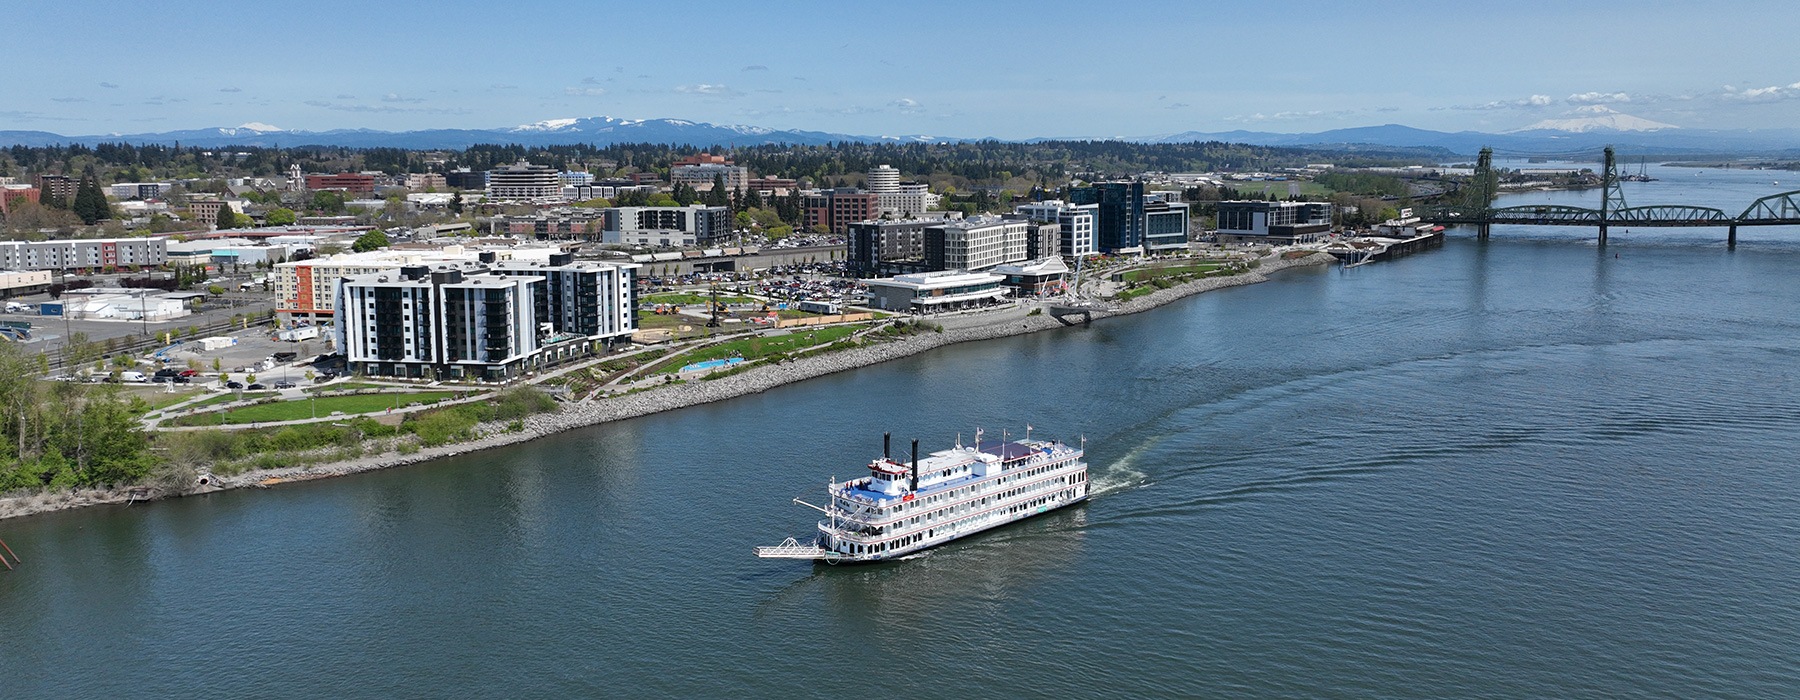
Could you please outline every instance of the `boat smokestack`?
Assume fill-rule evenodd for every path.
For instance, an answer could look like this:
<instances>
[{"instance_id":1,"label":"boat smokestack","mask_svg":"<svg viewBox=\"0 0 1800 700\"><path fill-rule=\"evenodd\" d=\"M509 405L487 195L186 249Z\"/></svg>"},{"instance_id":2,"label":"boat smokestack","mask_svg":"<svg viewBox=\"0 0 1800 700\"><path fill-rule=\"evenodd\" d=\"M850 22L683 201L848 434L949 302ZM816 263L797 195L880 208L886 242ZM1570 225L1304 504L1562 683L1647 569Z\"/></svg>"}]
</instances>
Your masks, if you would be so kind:
<instances>
[{"instance_id":1,"label":"boat smokestack","mask_svg":"<svg viewBox=\"0 0 1800 700\"><path fill-rule=\"evenodd\" d=\"M911 467L911 490L917 491L919 478L918 449L918 439L912 440Z\"/></svg>"},{"instance_id":2,"label":"boat smokestack","mask_svg":"<svg viewBox=\"0 0 1800 700\"><path fill-rule=\"evenodd\" d=\"M890 459L890 452L891 432L884 432L883 445L883 455L884 459Z\"/></svg>"}]
</instances>

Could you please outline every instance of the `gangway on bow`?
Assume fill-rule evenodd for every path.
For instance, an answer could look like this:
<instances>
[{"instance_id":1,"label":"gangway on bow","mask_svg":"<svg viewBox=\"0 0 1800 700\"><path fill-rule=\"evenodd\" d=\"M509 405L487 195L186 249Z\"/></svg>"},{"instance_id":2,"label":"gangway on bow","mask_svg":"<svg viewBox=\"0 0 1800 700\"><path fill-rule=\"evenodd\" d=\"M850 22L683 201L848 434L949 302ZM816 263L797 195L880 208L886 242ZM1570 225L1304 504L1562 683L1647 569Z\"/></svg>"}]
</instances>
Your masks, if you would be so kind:
<instances>
[{"instance_id":1,"label":"gangway on bow","mask_svg":"<svg viewBox=\"0 0 1800 700\"><path fill-rule=\"evenodd\" d=\"M840 553L825 549L815 543L801 544L795 538L789 537L780 544L773 546L758 546L755 550L756 557L765 558L815 560L834 561L840 557Z\"/></svg>"}]
</instances>

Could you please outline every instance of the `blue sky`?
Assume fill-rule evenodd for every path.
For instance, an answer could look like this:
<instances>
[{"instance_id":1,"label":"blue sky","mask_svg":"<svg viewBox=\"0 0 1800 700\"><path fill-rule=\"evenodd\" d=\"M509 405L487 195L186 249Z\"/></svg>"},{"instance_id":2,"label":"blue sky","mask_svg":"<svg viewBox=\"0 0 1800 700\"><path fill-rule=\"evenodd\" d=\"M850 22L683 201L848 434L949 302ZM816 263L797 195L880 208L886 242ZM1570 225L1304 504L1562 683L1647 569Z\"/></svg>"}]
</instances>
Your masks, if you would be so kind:
<instances>
[{"instance_id":1,"label":"blue sky","mask_svg":"<svg viewBox=\"0 0 1800 700\"><path fill-rule=\"evenodd\" d=\"M1790 2L1094 2L983 3L979 2L498 2L129 3L109 2L20 2L6 12L13 68L0 76L0 129L38 129L67 134L133 133L260 122L290 129L494 128L564 117L670 118L871 135L927 134L965 137L1126 136L1239 129L1292 132L1392 123L1444 130L1503 131L1595 104L1687 128L1767 128L1800 126L1800 57L1790 39L1797 13Z\"/></svg>"}]
</instances>

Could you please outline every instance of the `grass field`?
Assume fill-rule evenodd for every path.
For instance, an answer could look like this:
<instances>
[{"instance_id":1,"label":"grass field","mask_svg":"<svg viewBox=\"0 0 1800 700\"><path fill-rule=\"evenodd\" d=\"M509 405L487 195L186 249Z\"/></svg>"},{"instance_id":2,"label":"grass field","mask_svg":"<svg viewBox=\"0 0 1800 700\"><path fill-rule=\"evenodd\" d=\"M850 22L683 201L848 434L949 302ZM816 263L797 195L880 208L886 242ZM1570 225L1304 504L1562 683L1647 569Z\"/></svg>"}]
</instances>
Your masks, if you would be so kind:
<instances>
[{"instance_id":1,"label":"grass field","mask_svg":"<svg viewBox=\"0 0 1800 700\"><path fill-rule=\"evenodd\" d=\"M456 392L442 391L398 394L392 393L328 397L308 400L298 400L261 404L220 412L213 412L186 416L171 422L172 425L191 426L281 421L313 418L315 409L318 416L327 416L336 411L351 415L378 412L415 403L430 404L454 397Z\"/></svg>"},{"instance_id":2,"label":"grass field","mask_svg":"<svg viewBox=\"0 0 1800 700\"><path fill-rule=\"evenodd\" d=\"M1224 264L1208 262L1184 265L1150 268L1128 272L1123 275L1126 281L1131 282L1147 281L1158 278L1205 274L1220 269Z\"/></svg>"},{"instance_id":3,"label":"grass field","mask_svg":"<svg viewBox=\"0 0 1800 700\"><path fill-rule=\"evenodd\" d=\"M640 303L655 304L669 304L686 306L695 305L703 305L710 300L710 295L690 293L663 293L650 295L640 298ZM759 301L747 297L721 294L718 298L718 302L726 304L753 303Z\"/></svg>"},{"instance_id":4,"label":"grass field","mask_svg":"<svg viewBox=\"0 0 1800 700\"><path fill-rule=\"evenodd\" d=\"M309 393L322 392L355 391L353 390L372 389L397 388L390 385L379 384L367 382L341 382L309 387L302 390Z\"/></svg>"},{"instance_id":5,"label":"grass field","mask_svg":"<svg viewBox=\"0 0 1800 700\"><path fill-rule=\"evenodd\" d=\"M834 326L767 337L760 336L744 338L693 350L679 355L661 364L653 373L660 374L672 373L687 365L707 360L735 357L742 357L746 360L754 360L780 353L785 353L842 339L865 327L864 325Z\"/></svg>"},{"instance_id":6,"label":"grass field","mask_svg":"<svg viewBox=\"0 0 1800 700\"><path fill-rule=\"evenodd\" d=\"M208 407L240 400L239 392L231 391L195 403L187 407L188 409ZM243 400L255 400L275 395L273 391L245 391L241 396Z\"/></svg>"},{"instance_id":7,"label":"grass field","mask_svg":"<svg viewBox=\"0 0 1800 700\"><path fill-rule=\"evenodd\" d=\"M204 393L201 389L192 385L177 385L176 391L170 393L161 387L164 385L154 385L154 388L140 387L132 387L125 389L121 392L122 397L127 396L136 398L145 402L148 410L154 410L177 403L192 399Z\"/></svg>"}]
</instances>

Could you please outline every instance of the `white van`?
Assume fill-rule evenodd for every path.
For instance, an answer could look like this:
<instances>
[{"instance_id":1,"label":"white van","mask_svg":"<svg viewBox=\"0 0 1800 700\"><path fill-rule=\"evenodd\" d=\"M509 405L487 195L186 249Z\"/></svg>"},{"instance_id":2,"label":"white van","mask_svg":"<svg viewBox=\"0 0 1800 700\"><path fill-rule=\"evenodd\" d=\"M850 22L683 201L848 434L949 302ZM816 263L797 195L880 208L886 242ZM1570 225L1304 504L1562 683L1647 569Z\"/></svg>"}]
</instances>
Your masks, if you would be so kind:
<instances>
[{"instance_id":1,"label":"white van","mask_svg":"<svg viewBox=\"0 0 1800 700\"><path fill-rule=\"evenodd\" d=\"M131 371L129 370L120 372L120 380L123 382L143 382L147 381L146 375L139 371Z\"/></svg>"}]
</instances>

